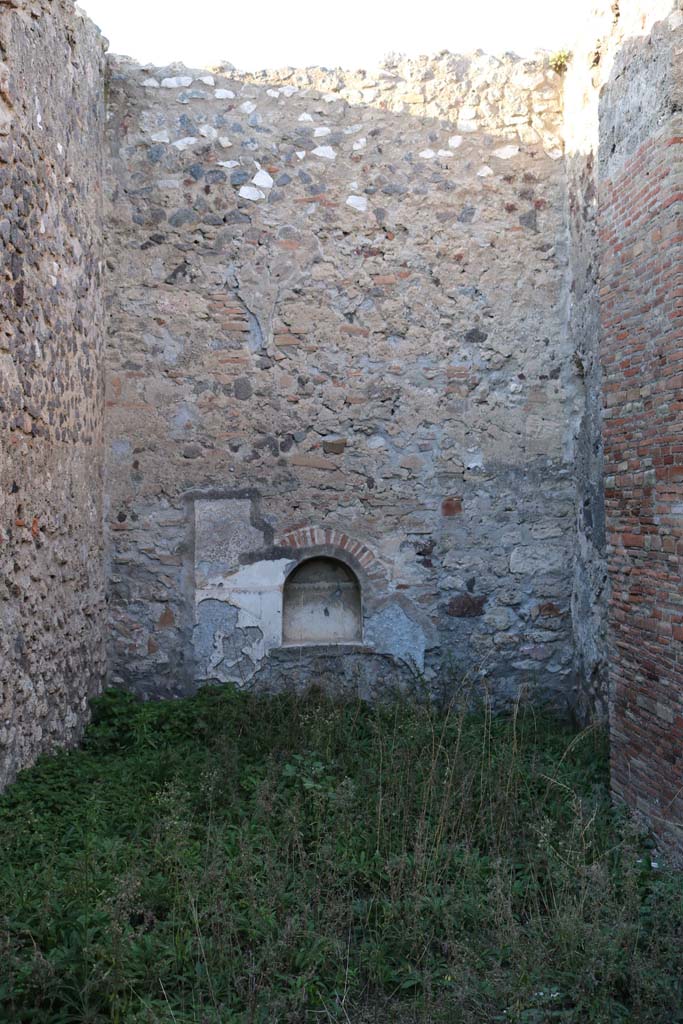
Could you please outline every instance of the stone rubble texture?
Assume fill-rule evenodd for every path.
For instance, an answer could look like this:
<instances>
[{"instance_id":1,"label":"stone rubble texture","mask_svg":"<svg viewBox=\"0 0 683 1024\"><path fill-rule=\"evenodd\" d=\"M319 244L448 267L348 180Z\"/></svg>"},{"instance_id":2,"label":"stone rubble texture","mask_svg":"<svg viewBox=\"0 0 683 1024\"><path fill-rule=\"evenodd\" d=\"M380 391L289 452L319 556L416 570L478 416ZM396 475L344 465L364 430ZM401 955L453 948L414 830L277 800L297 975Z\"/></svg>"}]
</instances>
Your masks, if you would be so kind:
<instances>
[{"instance_id":1,"label":"stone rubble texture","mask_svg":"<svg viewBox=\"0 0 683 1024\"><path fill-rule=\"evenodd\" d=\"M0 292L0 788L40 752L79 739L87 714L87 698L100 690L105 674L105 611L102 518L103 327L102 258L103 87L104 51L98 31L67 2L40 3L0 2L0 116L0 245L3 257Z\"/></svg>"},{"instance_id":2,"label":"stone rubble texture","mask_svg":"<svg viewBox=\"0 0 683 1024\"><path fill-rule=\"evenodd\" d=\"M312 68L243 74L233 68L140 67L120 56L105 61L102 39L68 0L0 0L0 242L4 258L0 290L0 455L0 788L43 750L77 740L105 677L104 641L108 637L108 681L148 697L181 696L208 682L265 687L349 686L370 699L397 681L446 691L467 678L504 708L521 693L585 720L610 716L614 789L675 849L683 852L681 512L681 317L683 16L680 0L602 0L563 74L542 54L533 60L442 53L430 58L389 58L375 72ZM362 638L346 647L282 645L283 589L298 563L319 556L343 560L361 584Z\"/></svg>"},{"instance_id":3,"label":"stone rubble texture","mask_svg":"<svg viewBox=\"0 0 683 1024\"><path fill-rule=\"evenodd\" d=\"M561 79L544 61L446 56L386 63L376 76L315 69L255 75L216 72L214 88L204 86L199 70L142 68L121 59L110 63L108 217L108 488L111 547L112 670L115 683L159 695L185 693L199 682L266 681L292 673L282 653L274 663L267 653L281 645L281 585L295 562L276 540L297 528L346 534L347 548L317 538L296 549L299 559L321 546L347 559L352 543L365 545L375 562L364 590L365 638L382 635L379 653L434 679L445 670L482 674L500 702L514 699L523 683L558 706L572 699L573 672L570 606L574 499L572 426L579 391L563 320L567 255L561 126ZM215 506L227 537L206 584L200 576L202 507ZM247 585L252 596L235 626L231 617ZM195 539L190 536L188 504L195 506ZM458 610L471 594L478 614ZM221 599L226 626L213 628ZM239 547L230 537L251 523ZM175 88L149 89L149 77ZM398 622L391 630L377 628L386 617Z\"/></svg>"}]
</instances>

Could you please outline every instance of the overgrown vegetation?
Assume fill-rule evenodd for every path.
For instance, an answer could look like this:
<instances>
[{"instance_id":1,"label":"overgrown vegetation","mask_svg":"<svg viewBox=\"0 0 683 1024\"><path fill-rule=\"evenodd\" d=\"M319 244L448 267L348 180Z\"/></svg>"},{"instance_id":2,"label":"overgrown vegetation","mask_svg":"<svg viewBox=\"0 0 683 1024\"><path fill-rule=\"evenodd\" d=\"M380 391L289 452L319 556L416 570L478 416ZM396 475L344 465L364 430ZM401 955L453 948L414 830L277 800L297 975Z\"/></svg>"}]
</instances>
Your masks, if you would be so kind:
<instances>
[{"instance_id":1,"label":"overgrown vegetation","mask_svg":"<svg viewBox=\"0 0 683 1024\"><path fill-rule=\"evenodd\" d=\"M321 696L265 698L211 688L184 702L142 704L118 692L101 698L82 750L42 760L0 799L0 1020L14 1022L87 1022L241 1024L284 1022L515 1022L527 1024L683 1021L683 888L680 877L652 869L649 852L630 825L609 807L604 737L594 730L576 734L527 710L504 721L404 702L372 708L358 702L336 703Z\"/></svg>"}]
</instances>

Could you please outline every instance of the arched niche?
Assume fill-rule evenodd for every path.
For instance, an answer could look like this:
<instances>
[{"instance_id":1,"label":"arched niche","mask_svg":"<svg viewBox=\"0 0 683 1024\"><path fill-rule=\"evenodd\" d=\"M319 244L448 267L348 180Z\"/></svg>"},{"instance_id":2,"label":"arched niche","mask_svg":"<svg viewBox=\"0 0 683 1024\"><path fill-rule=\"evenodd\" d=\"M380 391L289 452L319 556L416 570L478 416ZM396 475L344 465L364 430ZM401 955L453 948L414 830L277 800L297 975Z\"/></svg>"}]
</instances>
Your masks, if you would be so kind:
<instances>
[{"instance_id":1,"label":"arched niche","mask_svg":"<svg viewBox=\"0 0 683 1024\"><path fill-rule=\"evenodd\" d=\"M283 644L328 644L360 642L362 638L362 617L360 584L355 574L347 565L336 559L328 557L313 557L299 564L286 579L283 595Z\"/></svg>"}]
</instances>

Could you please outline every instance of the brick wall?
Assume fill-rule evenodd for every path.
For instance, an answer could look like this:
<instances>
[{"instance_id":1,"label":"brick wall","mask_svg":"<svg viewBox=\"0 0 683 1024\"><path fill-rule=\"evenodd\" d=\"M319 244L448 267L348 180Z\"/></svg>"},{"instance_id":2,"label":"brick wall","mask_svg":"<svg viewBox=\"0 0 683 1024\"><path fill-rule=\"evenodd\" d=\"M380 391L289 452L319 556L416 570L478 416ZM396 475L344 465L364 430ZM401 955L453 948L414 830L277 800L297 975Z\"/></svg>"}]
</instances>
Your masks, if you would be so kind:
<instances>
[{"instance_id":1,"label":"brick wall","mask_svg":"<svg viewBox=\"0 0 683 1024\"><path fill-rule=\"evenodd\" d=\"M628 40L621 49L601 100L600 200L599 207L601 342L608 568L610 573L609 636L613 788L615 793L642 814L666 840L683 850L683 179L683 119L680 113L680 18L678 14L643 37Z\"/></svg>"}]
</instances>

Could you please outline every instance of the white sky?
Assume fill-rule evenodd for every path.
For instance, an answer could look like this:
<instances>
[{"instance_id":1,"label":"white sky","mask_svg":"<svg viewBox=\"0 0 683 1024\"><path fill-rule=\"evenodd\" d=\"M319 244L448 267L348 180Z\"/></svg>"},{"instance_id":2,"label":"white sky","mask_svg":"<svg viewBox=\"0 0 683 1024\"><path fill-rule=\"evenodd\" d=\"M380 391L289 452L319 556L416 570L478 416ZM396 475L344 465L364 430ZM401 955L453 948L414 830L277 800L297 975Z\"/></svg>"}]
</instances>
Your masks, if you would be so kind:
<instances>
[{"instance_id":1,"label":"white sky","mask_svg":"<svg viewBox=\"0 0 683 1024\"><path fill-rule=\"evenodd\" d=\"M110 51L162 66L177 60L196 68L228 60L241 70L313 65L373 68L386 53L430 54L444 49L462 53L479 48L497 55L511 50L524 57L537 48L553 50L571 48L593 0L340 0L242 0L242 4L232 0L77 0L110 41Z\"/></svg>"}]
</instances>

